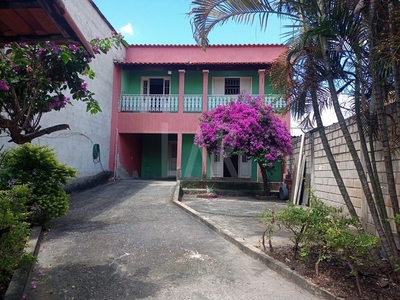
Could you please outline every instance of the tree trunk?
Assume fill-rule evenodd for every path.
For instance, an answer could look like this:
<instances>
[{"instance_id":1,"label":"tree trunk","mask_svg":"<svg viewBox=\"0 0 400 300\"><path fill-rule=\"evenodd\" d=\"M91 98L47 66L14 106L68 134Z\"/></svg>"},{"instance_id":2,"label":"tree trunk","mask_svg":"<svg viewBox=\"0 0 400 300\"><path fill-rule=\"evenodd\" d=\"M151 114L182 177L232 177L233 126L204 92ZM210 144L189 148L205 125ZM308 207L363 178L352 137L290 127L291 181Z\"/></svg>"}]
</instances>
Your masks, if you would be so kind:
<instances>
[{"instance_id":1,"label":"tree trunk","mask_svg":"<svg viewBox=\"0 0 400 300\"><path fill-rule=\"evenodd\" d=\"M394 239L390 236L391 232L391 229L387 227L388 222L380 222L385 220L383 211L379 208L379 214L375 204L375 200L372 195L366 175L362 164L349 131L345 120L342 114L341 109L336 92L334 81L330 72L331 68L330 57L329 59L328 51L329 47L325 37L320 37L326 73L326 77L331 95L334 109L336 115L345 140L353 161L360 180L361 184L374 224L383 246L390 259L390 262L393 268L395 264L394 255L394 247L393 249Z\"/></svg>"},{"instance_id":2,"label":"tree trunk","mask_svg":"<svg viewBox=\"0 0 400 300\"><path fill-rule=\"evenodd\" d=\"M263 190L264 196L268 196L270 195L270 191L269 180L267 174L266 168L259 163L258 163L261 172L263 184Z\"/></svg>"},{"instance_id":3,"label":"tree trunk","mask_svg":"<svg viewBox=\"0 0 400 300\"><path fill-rule=\"evenodd\" d=\"M380 64L379 63L379 54L377 51L379 41L378 38L379 34L377 31L379 26L374 25L379 20L378 15L377 5L382 6L375 0L371 0L369 7L368 31L369 41L369 53L370 69L372 81L372 100L376 107L379 131L383 149L384 162L385 166L388 186L392 185L391 191L388 193L396 195L395 186L389 142L387 128L386 116L384 104L384 99L381 84L381 79L378 73ZM390 263L394 267L398 258L398 253L391 227L387 220L388 216L383 196L380 202L376 201L380 213L381 221L385 231L388 241L390 245L390 249L385 247L385 250L389 258Z\"/></svg>"},{"instance_id":4,"label":"tree trunk","mask_svg":"<svg viewBox=\"0 0 400 300\"><path fill-rule=\"evenodd\" d=\"M395 90L396 114L396 119L395 123L397 122L397 129L400 125L400 71L399 73L400 66L398 62L400 57L397 47L398 42L397 41L400 31L398 27L400 25L399 18L399 8L395 8L393 3L389 1L388 5L389 15L390 24L389 22L390 30L391 50L392 68ZM394 194L390 196L391 201L394 215L400 214L400 210L399 203L397 199L397 194L395 199ZM400 228L400 224L396 223L396 228L399 240ZM400 134L400 130L398 129L396 131L392 131L392 134L399 136ZM389 187L389 191L394 188L394 192L396 192L395 183L394 181L394 187L392 186ZM396 126L394 123L393 126Z\"/></svg>"},{"instance_id":5,"label":"tree trunk","mask_svg":"<svg viewBox=\"0 0 400 300\"><path fill-rule=\"evenodd\" d=\"M314 115L316 119L317 126L323 146L325 152L327 157L333 174L341 194L348 210L351 216L359 222L359 218L352 202L348 193L344 182L342 178L328 141L325 130L319 110L319 106L317 96L315 90L311 91L313 108Z\"/></svg>"}]
</instances>

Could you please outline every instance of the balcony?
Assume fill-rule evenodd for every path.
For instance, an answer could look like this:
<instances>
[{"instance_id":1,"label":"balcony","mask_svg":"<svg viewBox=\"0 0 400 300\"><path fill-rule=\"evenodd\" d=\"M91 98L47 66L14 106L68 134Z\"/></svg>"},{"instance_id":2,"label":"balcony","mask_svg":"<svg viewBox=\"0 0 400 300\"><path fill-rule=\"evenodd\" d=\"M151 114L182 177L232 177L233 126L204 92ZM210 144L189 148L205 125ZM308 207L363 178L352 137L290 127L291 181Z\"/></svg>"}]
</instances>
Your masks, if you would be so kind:
<instances>
[{"instance_id":1,"label":"balcony","mask_svg":"<svg viewBox=\"0 0 400 300\"><path fill-rule=\"evenodd\" d=\"M177 113L179 105L179 95L175 94L165 95L161 95L125 94L121 94L119 101L119 112L141 112L164 113ZM201 113L203 110L203 95L197 94L185 94L183 97L183 113ZM207 110L211 110L215 108L219 105L224 105L236 98L235 96L229 95L209 95L207 100ZM279 95L271 94L264 96L266 104L271 105L278 109L285 107L286 103L285 99Z\"/></svg>"},{"instance_id":2,"label":"balcony","mask_svg":"<svg viewBox=\"0 0 400 300\"><path fill-rule=\"evenodd\" d=\"M174 113L178 112L178 95L160 95L126 94L121 94L119 101L119 110L122 112L167 112Z\"/></svg>"}]
</instances>

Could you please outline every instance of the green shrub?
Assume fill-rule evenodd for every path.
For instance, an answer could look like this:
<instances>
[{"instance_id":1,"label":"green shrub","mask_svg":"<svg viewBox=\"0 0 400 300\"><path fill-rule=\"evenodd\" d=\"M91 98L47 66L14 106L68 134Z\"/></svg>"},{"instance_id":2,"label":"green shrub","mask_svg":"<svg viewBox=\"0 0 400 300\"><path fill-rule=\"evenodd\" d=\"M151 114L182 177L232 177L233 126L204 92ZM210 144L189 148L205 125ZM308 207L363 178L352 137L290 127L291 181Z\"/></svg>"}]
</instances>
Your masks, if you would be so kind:
<instances>
[{"instance_id":1,"label":"green shrub","mask_svg":"<svg viewBox=\"0 0 400 300\"><path fill-rule=\"evenodd\" d=\"M358 292L360 296L362 293L359 275L361 268L371 269L373 267L377 267L379 264L376 254L378 250L377 246L379 241L378 237L366 232L358 232L352 227L347 225L343 223L335 227L333 226L326 231L326 239L336 258L347 263L351 269L351 274L355 276Z\"/></svg>"},{"instance_id":2,"label":"green shrub","mask_svg":"<svg viewBox=\"0 0 400 300\"><path fill-rule=\"evenodd\" d=\"M266 227L265 231L263 232L262 239L262 243L264 251L266 251L265 238L266 236L268 240L269 250L271 252L273 252L272 238L275 231L276 226L280 227L279 226L279 224L276 224L276 212L275 207L272 209L268 208L263 211L263 213L258 216L259 221L263 223Z\"/></svg>"},{"instance_id":3,"label":"green shrub","mask_svg":"<svg viewBox=\"0 0 400 300\"><path fill-rule=\"evenodd\" d=\"M311 249L317 250L318 256L315 265L315 270L317 277L319 273L318 267L320 262L325 259L329 259L332 255L337 250L332 243L332 240L328 233L331 231L340 232L348 229L351 224L352 226L356 220L348 218L344 216L341 208L332 207L325 204L310 191L309 193L310 197L310 205L307 232L305 234L304 243L301 248L300 253L302 258L308 258L310 250Z\"/></svg>"},{"instance_id":4,"label":"green shrub","mask_svg":"<svg viewBox=\"0 0 400 300\"><path fill-rule=\"evenodd\" d=\"M310 222L309 220L310 210L304 207L296 207L292 202L287 202L286 207L280 210L275 216L275 220L284 227L290 231L293 235L290 240L294 243L294 257L296 259L300 244L304 242Z\"/></svg>"},{"instance_id":5,"label":"green shrub","mask_svg":"<svg viewBox=\"0 0 400 300\"><path fill-rule=\"evenodd\" d=\"M31 194L27 204L35 214L34 215L33 221L42 225L57 217L64 215L69 210L68 196L63 189L63 185L67 184L68 180L76 176L76 170L63 164L59 163L54 152L46 146L40 146L27 143L23 145L8 151L2 163L2 171L0 174L1 189L6 189L16 185L26 184L31 190Z\"/></svg>"},{"instance_id":6,"label":"green shrub","mask_svg":"<svg viewBox=\"0 0 400 300\"><path fill-rule=\"evenodd\" d=\"M291 239L294 244L294 258L300 251L301 259L309 259L311 252L318 254L315 264L315 270L317 277L319 273L318 267L320 262L326 259L334 258L344 262L351 267L351 272L356 278L357 288L361 295L361 288L358 275L362 267L370 268L379 265L376 256L379 239L375 236L361 230L360 226L354 218L350 218L343 214L341 209L328 206L325 204L310 191L310 207L295 206L293 203L287 203L287 206L278 212L267 210L262 214L260 218L262 222L268 226L263 235L263 241L266 234L270 242L272 231L275 225L288 229L294 235Z\"/></svg>"},{"instance_id":7,"label":"green shrub","mask_svg":"<svg viewBox=\"0 0 400 300\"><path fill-rule=\"evenodd\" d=\"M0 282L7 282L11 277L15 269L19 267L22 263L31 262L34 258L30 255L23 252L27 241L30 230L29 224L26 220L28 216L26 209L26 204L30 191L28 187L24 186L13 186L10 190L4 191L0 191Z\"/></svg>"}]
</instances>

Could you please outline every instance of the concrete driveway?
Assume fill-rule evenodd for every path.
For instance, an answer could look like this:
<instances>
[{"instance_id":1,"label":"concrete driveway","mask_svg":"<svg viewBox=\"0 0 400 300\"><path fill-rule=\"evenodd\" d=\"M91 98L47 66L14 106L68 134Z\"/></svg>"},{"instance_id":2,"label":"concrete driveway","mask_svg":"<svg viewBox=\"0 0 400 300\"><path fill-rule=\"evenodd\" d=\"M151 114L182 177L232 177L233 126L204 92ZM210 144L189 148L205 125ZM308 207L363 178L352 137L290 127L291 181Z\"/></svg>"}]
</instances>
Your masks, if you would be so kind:
<instances>
[{"instance_id":1,"label":"concrete driveway","mask_svg":"<svg viewBox=\"0 0 400 300\"><path fill-rule=\"evenodd\" d=\"M301 300L319 299L266 267L263 263L248 256L196 219L173 204L172 199L177 182L154 181L122 180L79 193L71 196L69 214L56 220L51 230L45 233L41 243L38 258L26 289L27 299L87 299L99 300L104 299L246 299L291 299Z\"/></svg>"}]
</instances>

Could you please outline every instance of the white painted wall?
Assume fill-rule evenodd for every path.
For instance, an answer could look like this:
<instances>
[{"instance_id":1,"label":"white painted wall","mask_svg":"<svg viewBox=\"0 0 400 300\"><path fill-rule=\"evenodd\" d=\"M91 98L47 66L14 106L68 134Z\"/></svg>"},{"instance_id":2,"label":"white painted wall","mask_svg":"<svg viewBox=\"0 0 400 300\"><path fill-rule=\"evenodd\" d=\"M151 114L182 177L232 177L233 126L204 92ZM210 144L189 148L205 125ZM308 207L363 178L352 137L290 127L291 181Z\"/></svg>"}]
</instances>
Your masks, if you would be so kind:
<instances>
[{"instance_id":1,"label":"white painted wall","mask_svg":"<svg viewBox=\"0 0 400 300\"><path fill-rule=\"evenodd\" d=\"M41 122L42 128L63 123L69 124L70 130L59 131L36 139L32 143L43 145L48 145L56 151L58 158L61 162L77 169L79 177L91 176L108 169L110 136L112 101L112 94L114 59L123 60L125 56L125 49L122 45L121 49L112 49L107 55L103 54L97 56L91 63L91 68L97 73L94 80L87 79L88 89L95 93L95 98L100 104L102 112L95 115L86 112L86 105L75 101L73 106L68 106L59 112L51 112L44 115ZM65 6L88 41L98 36L101 38L111 36L113 29L107 23L93 6L90 0L63 0ZM92 156L92 148L95 143L100 144L100 163L94 163ZM4 137L0 139L0 145L5 144L6 147L17 146L6 142L10 139Z\"/></svg>"}]
</instances>

